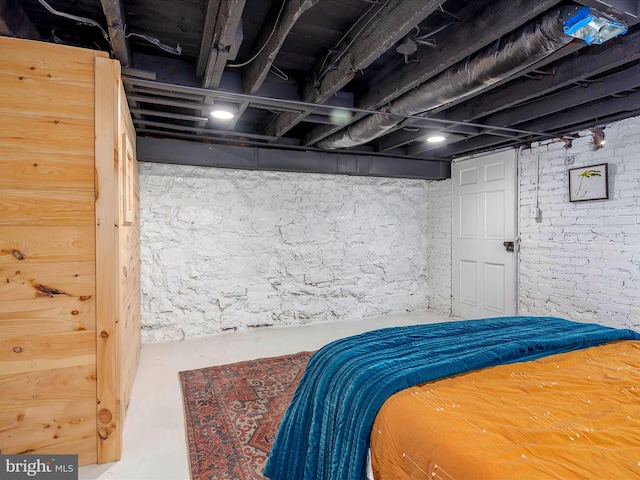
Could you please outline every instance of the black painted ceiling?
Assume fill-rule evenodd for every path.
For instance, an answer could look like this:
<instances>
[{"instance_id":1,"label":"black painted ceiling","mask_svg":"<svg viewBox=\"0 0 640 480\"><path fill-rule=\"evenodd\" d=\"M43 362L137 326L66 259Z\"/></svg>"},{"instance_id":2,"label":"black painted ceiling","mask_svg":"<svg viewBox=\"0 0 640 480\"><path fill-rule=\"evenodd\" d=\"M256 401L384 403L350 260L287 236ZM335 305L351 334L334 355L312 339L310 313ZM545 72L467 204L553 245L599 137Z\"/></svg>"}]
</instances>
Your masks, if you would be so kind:
<instances>
[{"instance_id":1,"label":"black painted ceiling","mask_svg":"<svg viewBox=\"0 0 640 480\"><path fill-rule=\"evenodd\" d=\"M587 0L577 2L616 16L630 28L628 33L599 46L568 37L551 42L543 25L572 3L544 0L206 0L7 0L0 10L0 33L103 50L122 62L124 82L138 137L172 138L206 143L272 148L343 151L369 155L445 161L486 150L527 144L539 139L574 135L581 130L640 114L640 36L637 0ZM209 114L214 105L232 106L237 116L231 121L214 120ZM436 145L425 142L426 135L442 132L448 140ZM517 42L527 48L516 52Z\"/></svg>"}]
</instances>

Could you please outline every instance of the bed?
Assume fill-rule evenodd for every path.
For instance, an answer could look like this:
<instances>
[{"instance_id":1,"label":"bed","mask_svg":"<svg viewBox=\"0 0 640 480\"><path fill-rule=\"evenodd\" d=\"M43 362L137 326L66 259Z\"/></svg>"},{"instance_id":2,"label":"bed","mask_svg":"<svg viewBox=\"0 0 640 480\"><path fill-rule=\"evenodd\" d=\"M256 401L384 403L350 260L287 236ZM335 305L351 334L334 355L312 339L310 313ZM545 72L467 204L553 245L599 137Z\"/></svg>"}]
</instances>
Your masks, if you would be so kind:
<instances>
[{"instance_id":1,"label":"bed","mask_svg":"<svg viewBox=\"0 0 640 480\"><path fill-rule=\"evenodd\" d=\"M374 480L430 479L577 478L640 478L640 335L634 331L580 323L552 317L505 317L384 329L332 342L313 355L284 417L265 469L265 476L273 480L365 480L369 447Z\"/></svg>"},{"instance_id":2,"label":"bed","mask_svg":"<svg viewBox=\"0 0 640 480\"><path fill-rule=\"evenodd\" d=\"M374 422L370 437L372 479L379 480L430 479L583 479L606 478L625 479L640 478L640 342L628 340L614 342L522 363L498 366L412 387L391 396L383 405Z\"/></svg>"}]
</instances>

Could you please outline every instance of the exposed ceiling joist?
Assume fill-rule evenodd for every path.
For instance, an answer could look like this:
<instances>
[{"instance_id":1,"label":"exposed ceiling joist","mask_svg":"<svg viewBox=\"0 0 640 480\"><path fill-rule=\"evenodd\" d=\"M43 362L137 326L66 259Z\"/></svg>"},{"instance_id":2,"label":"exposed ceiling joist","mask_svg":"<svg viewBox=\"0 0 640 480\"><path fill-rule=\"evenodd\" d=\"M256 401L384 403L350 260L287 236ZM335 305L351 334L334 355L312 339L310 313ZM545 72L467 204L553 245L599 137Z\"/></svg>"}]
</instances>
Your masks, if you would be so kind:
<instances>
[{"instance_id":1,"label":"exposed ceiling joist","mask_svg":"<svg viewBox=\"0 0 640 480\"><path fill-rule=\"evenodd\" d=\"M428 16L441 6L441 0L392 0L385 3L374 18L361 33L357 39L347 50L346 54L341 57L339 61L333 64L329 63L324 72L320 72L319 85L314 82L306 83L303 87L303 97L312 102L322 102L332 95L355 75L358 71L367 67L411 31Z\"/></svg>"},{"instance_id":2,"label":"exposed ceiling joist","mask_svg":"<svg viewBox=\"0 0 640 480\"><path fill-rule=\"evenodd\" d=\"M268 20L263 26L254 45L250 59L254 59L243 69L243 81L245 93L252 94L258 90L264 81L290 30L304 12L315 5L320 0L281 0L281 2L274 2L268 16Z\"/></svg>"},{"instance_id":3,"label":"exposed ceiling joist","mask_svg":"<svg viewBox=\"0 0 640 480\"><path fill-rule=\"evenodd\" d=\"M505 78L482 90L477 91L460 99L445 103L429 112L427 116L410 119L403 122L403 127L411 127L425 121L426 118L452 121L454 125L460 122L470 122L476 119L461 120L450 112L455 110L457 104L474 103L468 101L476 97L481 99L493 91L504 91L502 85L510 82L512 78ZM387 151L420 139L424 136L424 132L417 131L409 132L405 131L391 132L382 138L375 141L378 151ZM584 44L580 42L571 42L543 59L522 70L520 74L526 77L529 72L535 72L549 64L568 56L583 48ZM320 134L316 137L318 141L326 137L326 132L321 132L321 127L310 129L310 133ZM445 126L438 129L442 132L453 132L452 127ZM302 145L310 145L317 142L309 142L306 136ZM333 133L341 129L333 127ZM484 129L490 129L491 125L487 125ZM455 133L463 133L457 129ZM471 131L466 135L474 135ZM440 112L446 112L445 116ZM479 129L484 127L480 124Z\"/></svg>"},{"instance_id":4,"label":"exposed ceiling joist","mask_svg":"<svg viewBox=\"0 0 640 480\"><path fill-rule=\"evenodd\" d=\"M170 122L162 122L143 119L145 120L134 120L134 125L141 125L147 127L156 127L173 130L180 132L189 132L195 134L200 134L215 135L221 137L226 137L231 139L236 138L257 140L268 141L273 139L264 135L254 134L238 134L240 133L230 131L213 129L201 127L196 127L172 123Z\"/></svg>"},{"instance_id":5,"label":"exposed ceiling joist","mask_svg":"<svg viewBox=\"0 0 640 480\"><path fill-rule=\"evenodd\" d=\"M606 13L630 24L633 24L637 23L640 12L640 5L637 0L574 0L578 3L592 8L601 12Z\"/></svg>"},{"instance_id":6,"label":"exposed ceiling joist","mask_svg":"<svg viewBox=\"0 0 640 480\"><path fill-rule=\"evenodd\" d=\"M540 127L549 128L553 130L559 130L568 125L581 124L587 119L592 118L600 118L604 119L609 116L618 114L622 112L636 112L640 107L640 91L623 96L617 97L609 97L596 102L564 110L561 114L552 116L548 118L541 118L522 124L523 128L533 128ZM595 126L600 123L597 121L593 121L592 125Z\"/></svg>"},{"instance_id":7,"label":"exposed ceiling joist","mask_svg":"<svg viewBox=\"0 0 640 480\"><path fill-rule=\"evenodd\" d=\"M586 79L633 61L640 59L640 31L624 36L624 41L612 41L609 45L589 47L591 50L583 50L583 54L556 67L551 75L547 75L540 78L519 80L505 88L484 95L474 102L453 108L450 113L452 118L470 120L519 104L577 82Z\"/></svg>"},{"instance_id":8,"label":"exposed ceiling joist","mask_svg":"<svg viewBox=\"0 0 640 480\"><path fill-rule=\"evenodd\" d=\"M501 0L491 3L475 15L473 24L456 24L448 28L446 38L436 54L428 49L418 49L416 62L409 62L377 82L357 101L360 108L377 108L405 93L437 75L472 54L480 48L484 47L541 14L559 2L558 0L548 0L532 2L528 0Z\"/></svg>"},{"instance_id":9,"label":"exposed ceiling joist","mask_svg":"<svg viewBox=\"0 0 640 480\"><path fill-rule=\"evenodd\" d=\"M420 122L406 121L406 125L391 135L387 135L376 142L376 146L377 150L382 152L394 149L422 138L430 131L441 131L445 129L449 132L456 134L461 134L467 136L473 136L478 135L482 132L479 127L464 125L453 125L449 126L445 124L437 122L430 122L426 118ZM416 123L421 126L415 126Z\"/></svg>"},{"instance_id":10,"label":"exposed ceiling joist","mask_svg":"<svg viewBox=\"0 0 640 480\"><path fill-rule=\"evenodd\" d=\"M541 118L519 125L524 129L544 128L552 131L556 131L559 136L578 127L603 125L611 121L610 117L622 118L638 114L640 110L640 91L617 98L608 98L586 105L576 107L563 111L559 114ZM481 136L453 144L442 149L437 155L458 156L480 149L487 150L497 148L504 142L496 137ZM539 139L534 137L530 139L522 139L523 144ZM594 118L600 118L599 122L589 120ZM417 153L410 148L408 153L413 154ZM622 112L627 114L621 117Z\"/></svg>"},{"instance_id":11,"label":"exposed ceiling joist","mask_svg":"<svg viewBox=\"0 0 640 480\"><path fill-rule=\"evenodd\" d=\"M37 30L24 11L18 0L0 0L0 35L33 39L39 39L40 36Z\"/></svg>"},{"instance_id":12,"label":"exposed ceiling joist","mask_svg":"<svg viewBox=\"0 0 640 480\"><path fill-rule=\"evenodd\" d=\"M426 116L419 119L412 119L405 122L405 126L412 126L419 121L424 121L428 118L439 118L457 122L471 122L477 119L457 120L456 113L450 113L456 111L456 105L461 104L465 105L475 102L465 102L473 98L481 99L493 92L501 92L510 87L502 87L503 84L507 83L511 80L507 78L492 85L486 89L459 100L454 101L435 109ZM379 151L384 151L417 141L422 140L423 134L419 132L408 132L404 131L390 134L378 140L376 144ZM553 62L575 52L583 47L582 43L572 42L522 71L523 76L529 72L535 72ZM475 132L468 130L465 135L469 137L478 135L484 132L491 131L493 126L485 122L475 124L479 131ZM411 147L416 151L424 151L432 149L433 145L426 145L421 142ZM454 132L451 127L445 126L439 129L440 133L448 135L449 132L464 133L458 130ZM494 130L492 134L500 134ZM442 111L447 113L443 117ZM541 78L537 74L535 78Z\"/></svg>"},{"instance_id":13,"label":"exposed ceiling joist","mask_svg":"<svg viewBox=\"0 0 640 480\"><path fill-rule=\"evenodd\" d=\"M104 14L107 20L108 30L113 56L125 67L132 64L132 56L129 41L126 37L126 25L124 9L122 0L100 0Z\"/></svg>"},{"instance_id":14,"label":"exposed ceiling joist","mask_svg":"<svg viewBox=\"0 0 640 480\"><path fill-rule=\"evenodd\" d=\"M541 128L554 130L559 129L564 125L582 124L591 115L604 118L619 111L632 111L637 109L634 103L635 96L624 93L640 88L640 64L621 72L605 77L596 82L566 90L554 95L544 97L533 102L494 114L485 119L487 123L494 126L507 125L518 125L527 130ZM421 142L417 142L408 148L407 153L412 156L417 156L426 152L433 152L438 153L438 147ZM606 104L596 103L598 110L581 106L599 99L607 99ZM492 145L492 141L498 143L499 139L490 139L483 136L482 145ZM621 101L611 96L613 92L618 92L625 101ZM468 143L465 148L470 145L477 146L477 143ZM625 104L630 98L631 102ZM539 117L543 119L536 122Z\"/></svg>"},{"instance_id":15,"label":"exposed ceiling joist","mask_svg":"<svg viewBox=\"0 0 640 480\"><path fill-rule=\"evenodd\" d=\"M352 101L352 95L341 92L325 105L321 106L293 100L286 101L230 92L214 91L207 89L155 82L139 78L123 77L124 83L129 89L128 101L149 105L145 109L131 105L132 113L145 115L150 118L136 118L134 124L151 133L150 129L165 129L205 140L212 139L211 135L215 135L217 140L226 137L230 139L239 139L243 144L248 139L265 142L274 142L280 145L299 144L299 140L285 137L275 137L242 131L237 132L206 127L205 116L213 102L219 101L227 103L248 103L253 107L300 113L324 112L321 114L314 113L307 118L320 123L327 123L333 106L364 114L362 110L350 108ZM468 134L476 133L484 129L494 135L514 139L518 134L535 135L544 135L539 132L516 130L510 128L488 127L472 124L456 124L447 120L427 119L416 117L405 117L421 128L434 128L438 125ZM154 109L160 106L187 109L194 113L173 113ZM363 146L352 153L374 153L371 147ZM163 118L182 120L197 123L192 125L165 120ZM369 114L377 114L380 112L369 111ZM152 111L149 106L155 106Z\"/></svg>"},{"instance_id":16,"label":"exposed ceiling joist","mask_svg":"<svg viewBox=\"0 0 640 480\"><path fill-rule=\"evenodd\" d=\"M487 124L495 126L502 126L518 124L558 112L606 97L610 96L614 93L623 92L640 87L640 64L623 71L600 79L596 81L575 87L550 96L546 96L528 104L522 105L490 115L483 119Z\"/></svg>"},{"instance_id":17,"label":"exposed ceiling joist","mask_svg":"<svg viewBox=\"0 0 640 480\"><path fill-rule=\"evenodd\" d=\"M480 136L453 144L448 146L446 146L439 150L438 155L445 155L455 157L459 157L472 153L476 147L478 150L489 149L487 145L491 142L492 148L498 149L502 146L508 144L504 139L500 140L489 136ZM414 146L413 144L408 148L410 149Z\"/></svg>"},{"instance_id":18,"label":"exposed ceiling joist","mask_svg":"<svg viewBox=\"0 0 640 480\"><path fill-rule=\"evenodd\" d=\"M216 41L214 35L218 13L220 6L220 0L208 0L206 4L206 11L200 45L196 65L196 73L197 77L202 78L205 69L212 51L215 47Z\"/></svg>"},{"instance_id":19,"label":"exposed ceiling joist","mask_svg":"<svg viewBox=\"0 0 640 480\"><path fill-rule=\"evenodd\" d=\"M228 145L234 143L230 138L229 132L225 131L203 129L203 132L175 131L170 131L163 127L146 126L143 120L135 130L142 135L157 138L164 138L184 140L193 140L210 144L214 143ZM303 149L299 145L299 141L295 139L283 139L278 145L284 148L293 149ZM241 146L247 147L251 146L260 147L265 147L265 142L260 140L243 138L241 142ZM420 160L420 157L416 157L415 160Z\"/></svg>"},{"instance_id":20,"label":"exposed ceiling joist","mask_svg":"<svg viewBox=\"0 0 640 480\"><path fill-rule=\"evenodd\" d=\"M179 3L168 0L51 0L60 10L45 6L45 0L0 0L0 20L4 34L28 37L36 28L44 41L107 51L123 62L132 57L122 76L138 137L157 137L296 152L283 154L284 163L306 151L391 158L398 160L445 160L495 148L507 148L558 135L576 135L577 129L635 114L634 100L640 83L640 51L639 0L574 0L573 5L567 0L433 0L191 0ZM609 30L620 37L587 47L587 42L565 36L561 23L577 12L576 3L611 14L630 28L624 36L614 23ZM226 123L210 117L213 103L233 107L236 117ZM449 145L435 148L419 141L421 136L444 131ZM526 48L553 40L553 48L530 53ZM510 50L511 38L520 38L520 55ZM463 64L474 74L482 66L485 77L465 76ZM21 13L32 26L18 33ZM118 48L127 34L138 36ZM531 33L531 41L521 39L524 29ZM551 36L542 25L553 24Z\"/></svg>"},{"instance_id":21,"label":"exposed ceiling joist","mask_svg":"<svg viewBox=\"0 0 640 480\"><path fill-rule=\"evenodd\" d=\"M485 7L473 16L475 21L471 24L459 24L450 26L436 55L431 49L418 49L416 60L405 64L391 72L385 72L374 79L371 86L364 95L357 99L358 107L366 109L376 109L421 84L472 54L480 48L490 44L524 23L534 18L560 2L556 0L546 0L533 3L529 0L500 0ZM343 127L318 127L308 132L303 143L307 145L311 145L340 130ZM352 118L350 124L362 117Z\"/></svg>"},{"instance_id":22,"label":"exposed ceiling joist","mask_svg":"<svg viewBox=\"0 0 640 480\"><path fill-rule=\"evenodd\" d=\"M163 83L197 88L202 87L190 64L174 58L158 57L136 53L135 58L136 65L144 71L156 73L155 79ZM266 79L255 95L268 98L298 101L300 97L299 91L295 85L280 82L276 82ZM243 92L242 78L239 72L233 71L227 71L223 74L218 91L230 92L239 94ZM143 78L136 74L136 78Z\"/></svg>"},{"instance_id":23,"label":"exposed ceiling joist","mask_svg":"<svg viewBox=\"0 0 640 480\"><path fill-rule=\"evenodd\" d=\"M219 6L212 35L212 43L207 46L204 42L204 35L199 56L201 59L203 49L208 52L206 63L201 75L203 88L217 88L219 84L228 60L232 59L234 50L236 54L242 39L241 17L245 6L245 0L223 0L218 2ZM212 15L211 0L208 5L205 29L210 31L210 24ZM201 71L201 65L197 65L197 72Z\"/></svg>"},{"instance_id":24,"label":"exposed ceiling joist","mask_svg":"<svg viewBox=\"0 0 640 480\"><path fill-rule=\"evenodd\" d=\"M347 48L346 53L337 62L324 66L318 64L313 72L316 78L302 86L303 98L306 102L323 103L352 80L358 71L367 67L407 34L434 11L440 7L441 2L437 0L390 0L385 2L365 28L359 32L359 37ZM304 119L303 115L284 114L279 116L265 131L275 136L282 136L288 131Z\"/></svg>"},{"instance_id":25,"label":"exposed ceiling joist","mask_svg":"<svg viewBox=\"0 0 640 480\"><path fill-rule=\"evenodd\" d=\"M135 115L145 115L153 117L169 118L173 119L190 121L197 122L207 121L208 117L204 116L200 116L180 114L155 110L142 109L138 108L130 108L130 112L135 116L136 120L141 118Z\"/></svg>"},{"instance_id":26,"label":"exposed ceiling joist","mask_svg":"<svg viewBox=\"0 0 640 480\"><path fill-rule=\"evenodd\" d=\"M190 102L183 100L177 100L169 98L165 98L156 96L136 95L135 93L127 96L128 102L140 102L155 105L161 105L180 108L186 108L200 111L204 114L209 111L211 107L199 102Z\"/></svg>"},{"instance_id":27,"label":"exposed ceiling joist","mask_svg":"<svg viewBox=\"0 0 640 480\"><path fill-rule=\"evenodd\" d=\"M505 116L509 116L517 123L523 122L510 109L522 105L521 112L532 108L532 102L541 97L551 95L555 92L631 62L640 60L640 31L626 35L624 43L616 40L609 45L583 48L581 55L557 66L546 75L518 80L505 87L487 92L475 101L451 107L447 112L446 118L453 121L464 122L475 121L482 117L482 123L492 126L505 126ZM381 140L379 146L382 151L421 139L421 132L397 132ZM430 146L419 143L410 148L413 155L432 149ZM497 111L499 116L490 116Z\"/></svg>"}]
</instances>

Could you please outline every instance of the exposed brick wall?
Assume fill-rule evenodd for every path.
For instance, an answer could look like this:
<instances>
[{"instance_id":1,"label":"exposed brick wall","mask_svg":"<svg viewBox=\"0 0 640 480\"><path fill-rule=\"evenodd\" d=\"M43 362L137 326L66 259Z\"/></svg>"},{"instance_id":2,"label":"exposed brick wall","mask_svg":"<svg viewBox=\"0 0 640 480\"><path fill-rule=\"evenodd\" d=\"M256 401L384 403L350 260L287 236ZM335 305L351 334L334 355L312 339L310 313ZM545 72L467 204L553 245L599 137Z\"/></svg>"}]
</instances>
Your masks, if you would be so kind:
<instances>
[{"instance_id":1,"label":"exposed brick wall","mask_svg":"<svg viewBox=\"0 0 640 480\"><path fill-rule=\"evenodd\" d=\"M344 319L357 319L393 312L424 309L428 307L427 250L427 201L428 181L233 170L141 163L141 227L142 317L144 341L166 341L267 325L295 325Z\"/></svg>"},{"instance_id":2,"label":"exposed brick wall","mask_svg":"<svg viewBox=\"0 0 640 480\"><path fill-rule=\"evenodd\" d=\"M605 129L606 143L603 148L594 151L591 133L585 130L569 149L560 141L541 143L540 151L539 204L543 214L540 222L531 218L531 210L535 202L535 178L537 145L522 151L519 174L520 192L520 210L519 227L521 235L520 260L519 307L520 314L557 315L576 320L622 327L640 327L640 117L611 124ZM568 190L568 169L594 164L609 163L609 200L570 203Z\"/></svg>"}]
</instances>

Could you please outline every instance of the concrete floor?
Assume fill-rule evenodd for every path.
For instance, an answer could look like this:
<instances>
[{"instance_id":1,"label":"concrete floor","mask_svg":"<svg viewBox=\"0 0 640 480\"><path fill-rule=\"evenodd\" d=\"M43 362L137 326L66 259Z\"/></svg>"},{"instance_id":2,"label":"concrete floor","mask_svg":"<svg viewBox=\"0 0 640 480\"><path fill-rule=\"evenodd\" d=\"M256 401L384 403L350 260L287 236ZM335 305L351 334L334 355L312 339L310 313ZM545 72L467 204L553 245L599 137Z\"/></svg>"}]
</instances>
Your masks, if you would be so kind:
<instances>
[{"instance_id":1,"label":"concrete floor","mask_svg":"<svg viewBox=\"0 0 640 480\"><path fill-rule=\"evenodd\" d=\"M449 320L432 312L415 312L389 315L365 320L340 322L281 328L263 328L250 331L162 344L147 344L142 346L140 361L124 429L124 441L122 459L118 462L100 465L89 465L79 468L79 480L102 479L139 480L189 480L189 472L182 400L178 372L206 367L318 349L330 341L369 330L391 326L438 322Z\"/></svg>"}]
</instances>

